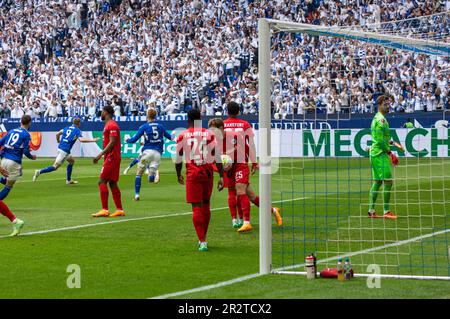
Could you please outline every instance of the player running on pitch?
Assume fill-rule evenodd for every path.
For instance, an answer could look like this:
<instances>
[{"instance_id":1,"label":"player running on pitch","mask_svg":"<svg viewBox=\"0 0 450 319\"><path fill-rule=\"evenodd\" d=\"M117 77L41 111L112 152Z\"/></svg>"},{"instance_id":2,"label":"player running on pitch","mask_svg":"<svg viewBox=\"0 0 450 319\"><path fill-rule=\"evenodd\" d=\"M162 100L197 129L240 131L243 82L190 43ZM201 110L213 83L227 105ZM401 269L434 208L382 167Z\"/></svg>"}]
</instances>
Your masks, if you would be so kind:
<instances>
[{"instance_id":1,"label":"player running on pitch","mask_svg":"<svg viewBox=\"0 0 450 319\"><path fill-rule=\"evenodd\" d=\"M96 164L104 156L104 160L98 184L99 186L102 208L99 212L92 215L94 217L112 217L125 216L121 200L121 194L118 183L120 173L121 151L120 129L116 121L113 120L114 112L114 108L108 105L103 108L101 115L101 118L105 123L103 134L103 150L94 158L93 163ZM116 208L116 210L113 214L109 214L108 205L108 198L109 194L108 189L108 183L110 188Z\"/></svg>"},{"instance_id":2,"label":"player running on pitch","mask_svg":"<svg viewBox=\"0 0 450 319\"><path fill-rule=\"evenodd\" d=\"M126 141L128 143L135 143L144 135L144 144L142 149L142 153L139 158L138 167L135 180L135 196L134 198L137 202L140 198L140 192L142 175L146 167L149 166L149 172L148 181L151 183L158 183L160 178L158 168L160 164L161 156L164 150L164 137L170 140L174 139L171 135L167 133L163 125L155 121L157 113L154 108L147 109L147 116L148 122L140 127L137 133Z\"/></svg>"},{"instance_id":3,"label":"player running on pitch","mask_svg":"<svg viewBox=\"0 0 450 319\"><path fill-rule=\"evenodd\" d=\"M89 139L82 137L82 133L80 127L81 122L80 118L75 118L72 125L66 127L58 132L56 135L57 142L59 143L58 150L58 154L53 165L44 168L40 170L36 170L32 181L36 181L41 174L48 173L55 171L62 165L65 160L69 163L67 167L66 184L77 184L78 182L71 179L73 167L75 161L70 153L72 148L78 139L81 143L88 143L95 142L99 140L99 138Z\"/></svg>"},{"instance_id":4,"label":"player running on pitch","mask_svg":"<svg viewBox=\"0 0 450 319\"><path fill-rule=\"evenodd\" d=\"M23 227L24 223L24 221L18 218L14 215L6 204L2 201L0 201L0 213L4 216L9 219L13 226L13 231L10 236L15 236L19 235L20 232ZM0 174L6 178L10 175L8 173L4 168L0 167Z\"/></svg>"},{"instance_id":5,"label":"player running on pitch","mask_svg":"<svg viewBox=\"0 0 450 319\"><path fill-rule=\"evenodd\" d=\"M29 131L31 124L31 118L28 114L21 117L21 127L9 131L0 141L0 147L2 147L1 158L2 156L1 167L10 173L7 178L4 177L0 178L0 182L6 186L0 191L0 200L4 200L8 195L15 183L22 175L22 161L23 155L32 160L36 160L36 156L31 154L30 151L29 146L31 139Z\"/></svg>"},{"instance_id":6,"label":"player running on pitch","mask_svg":"<svg viewBox=\"0 0 450 319\"><path fill-rule=\"evenodd\" d=\"M232 224L233 228L239 228L243 226L241 219L242 217L242 211L239 206L237 200L236 188L234 180L234 171L233 166L224 173L224 187L228 187L228 204L232 218ZM227 137L224 128L224 121L220 118L214 118L216 119L211 119L208 123L209 128L214 128L218 130L218 131L215 135L218 142L220 141L219 135L223 140L223 153L228 155L233 156L234 149L234 145L228 145L229 155L227 152L227 144L226 146ZM248 184L246 190L246 194L250 200L255 206L259 207L259 196L256 195L250 184ZM277 226L282 226L282 219L280 213L280 209L276 207L272 207L272 212L277 222ZM239 219L237 212L239 211Z\"/></svg>"},{"instance_id":7,"label":"player running on pitch","mask_svg":"<svg viewBox=\"0 0 450 319\"><path fill-rule=\"evenodd\" d=\"M221 152L215 150L216 146L215 138L211 131L195 125L200 123L201 116L199 110L195 109L188 110L188 128L177 137L176 162L175 167L179 184L186 185L186 201L192 205L193 217L193 222L199 241L199 251L208 251L208 246L206 237L211 215L210 204L210 200L212 192L214 175L213 166L215 161L220 176L217 187L220 192L223 188L223 169L221 161ZM186 164L186 182L182 173L183 156Z\"/></svg>"},{"instance_id":8,"label":"player running on pitch","mask_svg":"<svg viewBox=\"0 0 450 319\"><path fill-rule=\"evenodd\" d=\"M383 95L378 97L377 101L378 107L378 112L373 119L371 126L372 138L372 145L370 148L370 159L372 170L372 178L373 182L370 192L368 217L373 218L381 217L376 214L375 209L375 205L380 188L383 185L384 218L397 219L397 217L389 209L390 203L391 191L393 184L391 162L394 166L398 165L398 159L395 154L391 152L391 145L394 145L404 152L403 148L400 144L390 140L390 134L389 125L385 117L386 114L389 113L389 105L391 102L391 96Z\"/></svg>"}]
</instances>

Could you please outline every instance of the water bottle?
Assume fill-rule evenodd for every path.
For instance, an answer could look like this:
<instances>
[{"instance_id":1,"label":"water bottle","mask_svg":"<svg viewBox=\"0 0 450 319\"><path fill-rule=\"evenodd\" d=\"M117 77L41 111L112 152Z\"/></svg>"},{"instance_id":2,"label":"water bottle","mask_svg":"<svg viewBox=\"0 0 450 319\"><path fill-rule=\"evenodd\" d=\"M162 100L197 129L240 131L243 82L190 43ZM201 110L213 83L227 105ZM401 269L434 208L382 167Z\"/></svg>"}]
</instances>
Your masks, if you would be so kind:
<instances>
[{"instance_id":1,"label":"water bottle","mask_svg":"<svg viewBox=\"0 0 450 319\"><path fill-rule=\"evenodd\" d=\"M316 277L316 276L315 258L313 254L310 255L308 255L305 260L305 265L307 277L309 279L315 279Z\"/></svg>"},{"instance_id":2,"label":"water bottle","mask_svg":"<svg viewBox=\"0 0 450 319\"><path fill-rule=\"evenodd\" d=\"M352 277L352 267L350 262L349 257L346 257L344 266L345 278L347 280L351 279Z\"/></svg>"},{"instance_id":3,"label":"water bottle","mask_svg":"<svg viewBox=\"0 0 450 319\"><path fill-rule=\"evenodd\" d=\"M337 269L338 277L337 277L339 281L344 281L345 279L344 269L342 261L342 258L339 258L338 261Z\"/></svg>"}]
</instances>

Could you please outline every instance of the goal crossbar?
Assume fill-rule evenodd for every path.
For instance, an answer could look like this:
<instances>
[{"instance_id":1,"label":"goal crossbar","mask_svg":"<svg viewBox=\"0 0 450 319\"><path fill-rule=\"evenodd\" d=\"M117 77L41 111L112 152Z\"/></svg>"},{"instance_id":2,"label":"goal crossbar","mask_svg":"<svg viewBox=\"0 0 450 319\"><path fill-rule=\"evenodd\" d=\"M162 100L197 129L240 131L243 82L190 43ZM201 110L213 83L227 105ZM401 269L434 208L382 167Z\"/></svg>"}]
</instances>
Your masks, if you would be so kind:
<instances>
[{"instance_id":1,"label":"goal crossbar","mask_svg":"<svg viewBox=\"0 0 450 319\"><path fill-rule=\"evenodd\" d=\"M270 28L276 32L285 32L304 33L316 36L326 36L343 38L365 42L378 45L420 53L433 55L446 56L450 56L450 43L443 42L439 41L410 38L393 35L360 30L355 30L337 27L330 27L300 23L269 19L266 20Z\"/></svg>"}]
</instances>

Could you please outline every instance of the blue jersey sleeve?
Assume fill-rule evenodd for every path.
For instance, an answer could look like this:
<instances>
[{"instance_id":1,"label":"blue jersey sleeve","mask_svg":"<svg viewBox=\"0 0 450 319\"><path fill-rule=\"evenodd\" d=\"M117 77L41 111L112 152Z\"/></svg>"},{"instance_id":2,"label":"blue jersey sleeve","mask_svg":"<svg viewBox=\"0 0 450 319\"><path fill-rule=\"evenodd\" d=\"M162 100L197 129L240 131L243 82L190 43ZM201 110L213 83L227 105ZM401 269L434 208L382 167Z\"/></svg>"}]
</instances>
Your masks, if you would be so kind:
<instances>
[{"instance_id":1,"label":"blue jersey sleeve","mask_svg":"<svg viewBox=\"0 0 450 319\"><path fill-rule=\"evenodd\" d=\"M30 151L30 144L31 138L29 134L25 136L24 141L24 152L23 152L26 157L30 159L34 159L33 156Z\"/></svg>"},{"instance_id":2,"label":"blue jersey sleeve","mask_svg":"<svg viewBox=\"0 0 450 319\"><path fill-rule=\"evenodd\" d=\"M160 125L160 128L163 132L164 137L165 137L170 140L173 140L173 136L166 131L164 127L165 126Z\"/></svg>"},{"instance_id":3,"label":"blue jersey sleeve","mask_svg":"<svg viewBox=\"0 0 450 319\"><path fill-rule=\"evenodd\" d=\"M126 140L128 141L125 142L130 143L134 143L140 139L144 133L144 126L141 126L136 134L132 137Z\"/></svg>"}]
</instances>

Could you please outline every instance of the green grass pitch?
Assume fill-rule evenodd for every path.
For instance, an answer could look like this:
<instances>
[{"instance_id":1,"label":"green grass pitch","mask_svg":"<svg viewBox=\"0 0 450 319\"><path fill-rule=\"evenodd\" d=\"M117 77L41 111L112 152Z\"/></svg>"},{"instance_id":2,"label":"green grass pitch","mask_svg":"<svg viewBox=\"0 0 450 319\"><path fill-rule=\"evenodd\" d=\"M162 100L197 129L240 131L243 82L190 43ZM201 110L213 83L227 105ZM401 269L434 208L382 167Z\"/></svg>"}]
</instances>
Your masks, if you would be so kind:
<instances>
[{"instance_id":1,"label":"green grass pitch","mask_svg":"<svg viewBox=\"0 0 450 319\"><path fill-rule=\"evenodd\" d=\"M142 184L141 202L134 202L134 173L121 177L120 184L126 217L122 219L94 219L89 216L100 208L97 181L101 165L93 165L91 159L76 159L73 176L80 184L71 186L65 184L65 166L53 173L41 175L35 184L31 180L34 170L51 164L54 159L40 159L36 161L24 160L24 177L15 186L6 200L12 211L26 222L22 236L15 238L0 237L0 298L148 298L213 284L258 272L258 210L252 206L253 233L239 235L231 227L226 191L214 192L211 205L213 210L208 239L210 251L203 253L197 251L196 238L191 219L190 207L184 201L184 188L177 184L173 165L170 160L164 160L160 168L161 181L158 185ZM280 201L286 226L280 229L274 226L274 267L283 267L302 263L306 252L317 251L319 259L335 256L337 252L355 252L394 241L400 241L448 228L448 198L449 180L438 176L444 166L450 173L450 163L438 159L435 167L425 160L420 160L420 167L415 167L412 159L407 166L396 170L396 190L406 190L393 194L393 206L400 216L396 229L383 220L368 220L362 217L366 212L365 204L369 185L366 159L355 160L317 159L313 160L282 161L282 168L273 179L273 201ZM346 283L322 279L308 282L303 276L281 275L269 275L215 289L184 295L178 298L450 298L450 281L436 281L382 279L381 289L368 289L365 278L358 278ZM362 271L364 265L374 262L381 264L383 271L393 273L434 274L448 276L447 234L371 253L355 255L352 259L356 271ZM68 276L67 267L73 264L79 265L81 270L81 289L69 289L66 284ZM0 215L0 236L8 235L12 228L7 220ZM435 268L414 268L423 262ZM436 168L436 179L428 170ZM128 159L123 159L122 170L128 163ZM255 175L251 182L256 186L258 181ZM441 192L426 192L431 187ZM398 264L411 270L392 266ZM371 235L367 241L363 234ZM414 204L420 200L425 204Z\"/></svg>"}]
</instances>

